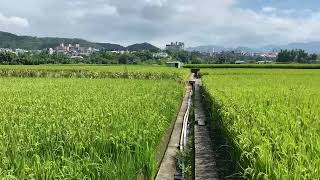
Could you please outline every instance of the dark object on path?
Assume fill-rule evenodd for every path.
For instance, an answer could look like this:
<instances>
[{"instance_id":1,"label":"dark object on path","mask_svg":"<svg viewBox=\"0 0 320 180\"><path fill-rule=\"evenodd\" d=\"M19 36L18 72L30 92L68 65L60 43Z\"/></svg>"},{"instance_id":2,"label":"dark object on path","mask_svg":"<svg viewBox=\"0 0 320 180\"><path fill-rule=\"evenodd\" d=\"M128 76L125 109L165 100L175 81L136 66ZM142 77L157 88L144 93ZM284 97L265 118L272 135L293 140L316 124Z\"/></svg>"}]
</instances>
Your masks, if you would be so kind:
<instances>
[{"instance_id":1,"label":"dark object on path","mask_svg":"<svg viewBox=\"0 0 320 180\"><path fill-rule=\"evenodd\" d=\"M191 73L195 74L194 75L194 78L198 79L200 76L200 68L193 68L191 69Z\"/></svg>"}]
</instances>

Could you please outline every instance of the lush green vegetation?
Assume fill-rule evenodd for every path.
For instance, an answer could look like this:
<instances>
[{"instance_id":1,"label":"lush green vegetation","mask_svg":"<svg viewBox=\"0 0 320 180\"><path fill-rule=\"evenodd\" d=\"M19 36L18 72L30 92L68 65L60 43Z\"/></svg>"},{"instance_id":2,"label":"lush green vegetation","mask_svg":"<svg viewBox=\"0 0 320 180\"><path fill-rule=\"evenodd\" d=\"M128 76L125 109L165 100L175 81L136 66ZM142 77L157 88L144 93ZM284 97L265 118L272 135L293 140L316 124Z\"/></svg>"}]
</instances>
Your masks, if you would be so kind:
<instances>
[{"instance_id":1,"label":"lush green vegetation","mask_svg":"<svg viewBox=\"0 0 320 180\"><path fill-rule=\"evenodd\" d=\"M0 64L5 65L28 65L51 64L156 64L160 65L164 64L168 61L176 60L185 63L214 63L215 61L210 57L206 57L206 56L196 52L178 51L166 51L168 57L161 57L154 56L154 53L158 52L159 50L149 44L144 43L134 45L127 47L133 51L129 52L116 53L111 51L103 50L99 52L94 53L89 56L85 56L82 58L72 58L68 56L61 53L55 53L50 56L48 52L44 51L40 53L36 52L18 54L10 52L0 52ZM136 49L136 51L133 50Z\"/></svg>"},{"instance_id":2,"label":"lush green vegetation","mask_svg":"<svg viewBox=\"0 0 320 180\"><path fill-rule=\"evenodd\" d=\"M73 60L69 58L65 55L63 54L56 54L50 55L47 53L31 53L17 54L10 52L0 52L0 64L7 65L30 65L49 64L63 64L76 63L76 59Z\"/></svg>"},{"instance_id":3,"label":"lush green vegetation","mask_svg":"<svg viewBox=\"0 0 320 180\"><path fill-rule=\"evenodd\" d=\"M184 65L184 68L206 68L210 69L210 68L214 69L223 68L256 68L275 69L320 69L320 64L188 64Z\"/></svg>"},{"instance_id":4,"label":"lush green vegetation","mask_svg":"<svg viewBox=\"0 0 320 180\"><path fill-rule=\"evenodd\" d=\"M156 172L155 154L160 141L175 115L183 94L183 85L173 80L156 80L109 79L51 78L0 78L0 100L1 104L0 109L1 132L0 139L0 177L4 179L122 179L134 179L141 174L151 180Z\"/></svg>"},{"instance_id":5,"label":"lush green vegetation","mask_svg":"<svg viewBox=\"0 0 320 180\"><path fill-rule=\"evenodd\" d=\"M54 53L53 55L49 55L47 52L35 53L31 53L17 54L9 52L0 52L0 64L7 65L28 65L51 64L164 64L169 59L163 58L154 57L152 51L141 51L133 52L117 53L105 51L97 52L89 56L85 56L82 58L72 58L69 56L59 53Z\"/></svg>"},{"instance_id":6,"label":"lush green vegetation","mask_svg":"<svg viewBox=\"0 0 320 180\"><path fill-rule=\"evenodd\" d=\"M2 65L0 68L0 76L4 77L63 77L94 78L117 78L140 79L171 79L176 81L181 82L187 79L189 75L189 70L185 69L181 69L171 68L160 66L142 66L134 65L120 66L112 65L114 66L80 65L35 65L31 66L11 65Z\"/></svg>"},{"instance_id":7,"label":"lush green vegetation","mask_svg":"<svg viewBox=\"0 0 320 180\"><path fill-rule=\"evenodd\" d=\"M279 53L276 61L285 63L283 62L289 63L287 62L305 63L312 63L316 62L317 58L318 58L317 54L309 54L305 51L300 49L294 50L281 50L281 52Z\"/></svg>"},{"instance_id":8,"label":"lush green vegetation","mask_svg":"<svg viewBox=\"0 0 320 180\"><path fill-rule=\"evenodd\" d=\"M320 115L320 70L294 70L266 69L262 70L256 69L215 69L213 70L205 70L203 79L205 88L209 95L211 100L211 109L214 126L220 125L229 140L233 150L233 157L239 163L240 171L244 177L252 179L318 179L320 176Z\"/></svg>"}]
</instances>

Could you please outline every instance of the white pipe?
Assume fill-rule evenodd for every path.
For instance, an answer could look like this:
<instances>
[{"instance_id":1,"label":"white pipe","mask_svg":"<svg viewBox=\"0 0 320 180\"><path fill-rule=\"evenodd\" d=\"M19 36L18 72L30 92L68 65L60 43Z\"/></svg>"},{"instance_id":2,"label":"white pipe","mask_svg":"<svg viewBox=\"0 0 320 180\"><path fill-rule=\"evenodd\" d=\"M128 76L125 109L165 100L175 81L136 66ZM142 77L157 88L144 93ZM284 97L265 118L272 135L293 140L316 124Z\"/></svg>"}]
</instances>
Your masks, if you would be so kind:
<instances>
[{"instance_id":1,"label":"white pipe","mask_svg":"<svg viewBox=\"0 0 320 180\"><path fill-rule=\"evenodd\" d=\"M187 142L187 131L189 116L191 105L192 102L191 99L193 93L192 90L191 90L189 94L188 103L186 112L184 116L182 132L180 139L180 151L183 151L185 146L186 146Z\"/></svg>"}]
</instances>

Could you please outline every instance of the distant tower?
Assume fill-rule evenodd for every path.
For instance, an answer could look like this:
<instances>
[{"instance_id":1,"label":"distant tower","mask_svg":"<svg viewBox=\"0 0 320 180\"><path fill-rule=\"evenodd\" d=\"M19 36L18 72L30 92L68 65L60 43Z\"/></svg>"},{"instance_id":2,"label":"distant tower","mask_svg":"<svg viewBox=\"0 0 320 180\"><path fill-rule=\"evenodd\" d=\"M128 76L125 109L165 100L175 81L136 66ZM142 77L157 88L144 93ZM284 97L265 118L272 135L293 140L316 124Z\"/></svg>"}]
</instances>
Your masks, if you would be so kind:
<instances>
[{"instance_id":1,"label":"distant tower","mask_svg":"<svg viewBox=\"0 0 320 180\"><path fill-rule=\"evenodd\" d=\"M215 52L215 48L213 48L211 53L209 54L212 56L214 56Z\"/></svg>"},{"instance_id":2,"label":"distant tower","mask_svg":"<svg viewBox=\"0 0 320 180\"><path fill-rule=\"evenodd\" d=\"M184 50L185 44L183 42L179 42L177 41L175 42L171 42L171 43L166 45L166 50L170 50L179 51Z\"/></svg>"},{"instance_id":3,"label":"distant tower","mask_svg":"<svg viewBox=\"0 0 320 180\"><path fill-rule=\"evenodd\" d=\"M49 55L53 55L54 51L52 48L49 48L49 52L48 50Z\"/></svg>"}]
</instances>

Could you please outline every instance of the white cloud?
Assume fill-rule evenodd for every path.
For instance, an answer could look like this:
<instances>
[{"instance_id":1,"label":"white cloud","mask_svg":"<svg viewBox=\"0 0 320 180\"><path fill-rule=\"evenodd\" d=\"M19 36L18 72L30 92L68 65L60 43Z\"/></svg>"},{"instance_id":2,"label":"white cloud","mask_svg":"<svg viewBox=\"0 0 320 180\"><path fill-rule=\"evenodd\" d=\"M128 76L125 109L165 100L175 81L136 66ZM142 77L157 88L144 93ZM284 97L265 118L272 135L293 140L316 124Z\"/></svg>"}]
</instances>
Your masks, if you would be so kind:
<instances>
[{"instance_id":1,"label":"white cloud","mask_svg":"<svg viewBox=\"0 0 320 180\"><path fill-rule=\"evenodd\" d=\"M117 15L118 14L117 9L115 6L110 6L112 5L105 4L102 9L102 12L100 13L107 15Z\"/></svg>"},{"instance_id":2,"label":"white cloud","mask_svg":"<svg viewBox=\"0 0 320 180\"><path fill-rule=\"evenodd\" d=\"M6 28L4 29L11 27L28 27L29 25L29 23L27 19L19 17L14 16L8 17L10 16L6 16L0 13L0 27L2 28Z\"/></svg>"},{"instance_id":3,"label":"white cloud","mask_svg":"<svg viewBox=\"0 0 320 180\"><path fill-rule=\"evenodd\" d=\"M157 6L162 6L168 1L166 0L145 0L146 3Z\"/></svg>"},{"instance_id":4,"label":"white cloud","mask_svg":"<svg viewBox=\"0 0 320 180\"><path fill-rule=\"evenodd\" d=\"M178 36L183 38L184 37L186 41L197 44L216 44L230 46L234 46L243 45L251 47L269 44L281 44L298 41L303 41L320 40L320 32L315 30L320 28L320 13L313 12L306 15L301 16L293 9L286 9L280 10L273 7L263 7L260 12L247 9L239 8L235 6L235 1L219 1L213 0L209 2L208 0L199 0L195 6L193 1L184 1L188 3L183 5L193 7L193 12L181 13L179 16L181 17L179 25L188 24L186 29Z\"/></svg>"},{"instance_id":5,"label":"white cloud","mask_svg":"<svg viewBox=\"0 0 320 180\"><path fill-rule=\"evenodd\" d=\"M316 12L309 10L283 9L272 7L264 7L258 11L241 8L237 5L242 2L238 0L137 0L92 0L88 1L84 0L71 0L67 1L63 0L32 0L32 5L28 5L29 1L18 7L11 5L15 3L21 4L20 0L1 0L0 5L0 12L7 14L14 14L20 17L9 17L0 14L0 28L9 27L7 31L13 31L13 27L22 27L19 34L31 32L33 35L46 36L55 36L78 37L101 42L113 42L127 44L146 41L154 43L158 45L163 45L170 41L185 41L188 45L215 44L229 46L247 45L252 46L283 43L298 41L320 40L320 12ZM28 31L24 30L27 26Z\"/></svg>"},{"instance_id":6,"label":"white cloud","mask_svg":"<svg viewBox=\"0 0 320 180\"><path fill-rule=\"evenodd\" d=\"M291 15L297 12L297 10L295 9L284 9L282 12L287 15Z\"/></svg>"}]
</instances>

